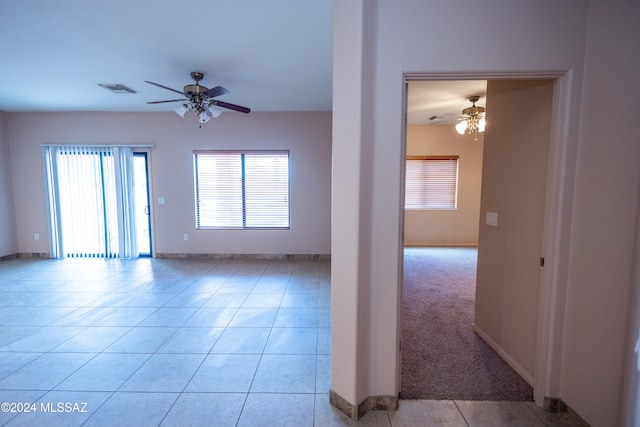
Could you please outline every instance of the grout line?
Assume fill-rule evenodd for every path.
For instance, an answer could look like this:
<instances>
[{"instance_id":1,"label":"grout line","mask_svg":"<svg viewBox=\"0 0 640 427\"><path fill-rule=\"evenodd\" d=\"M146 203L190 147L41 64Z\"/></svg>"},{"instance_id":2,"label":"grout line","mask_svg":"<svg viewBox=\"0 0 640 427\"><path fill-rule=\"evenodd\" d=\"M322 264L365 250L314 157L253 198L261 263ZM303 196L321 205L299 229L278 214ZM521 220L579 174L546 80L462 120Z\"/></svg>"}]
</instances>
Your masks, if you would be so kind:
<instances>
[{"instance_id":1,"label":"grout line","mask_svg":"<svg viewBox=\"0 0 640 427\"><path fill-rule=\"evenodd\" d=\"M547 426L547 423L533 408L526 404L526 402L522 402L523 404L527 409L527 410L531 412L540 423L541 427L543 427Z\"/></svg>"},{"instance_id":2,"label":"grout line","mask_svg":"<svg viewBox=\"0 0 640 427\"><path fill-rule=\"evenodd\" d=\"M470 425L463 413L458 405L457 401L456 400L452 400L452 401L456 407L463 419L467 426L470 427Z\"/></svg>"}]
</instances>

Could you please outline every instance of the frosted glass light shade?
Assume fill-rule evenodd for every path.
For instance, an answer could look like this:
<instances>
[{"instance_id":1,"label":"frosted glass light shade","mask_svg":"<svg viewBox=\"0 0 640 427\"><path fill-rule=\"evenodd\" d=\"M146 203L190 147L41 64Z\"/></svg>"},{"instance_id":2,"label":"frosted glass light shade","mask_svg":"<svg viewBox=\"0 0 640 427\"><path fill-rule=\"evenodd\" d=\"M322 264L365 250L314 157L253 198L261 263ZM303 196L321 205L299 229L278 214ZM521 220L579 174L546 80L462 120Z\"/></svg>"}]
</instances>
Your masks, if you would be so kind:
<instances>
[{"instance_id":1,"label":"frosted glass light shade","mask_svg":"<svg viewBox=\"0 0 640 427\"><path fill-rule=\"evenodd\" d=\"M467 122L468 121L464 120L460 122L455 126L457 132L461 135L463 135L464 134L467 127Z\"/></svg>"},{"instance_id":2,"label":"frosted glass light shade","mask_svg":"<svg viewBox=\"0 0 640 427\"><path fill-rule=\"evenodd\" d=\"M209 121L211 117L211 113L207 114L208 111L202 111L204 112L200 113L199 118L200 123L205 123Z\"/></svg>"},{"instance_id":3,"label":"frosted glass light shade","mask_svg":"<svg viewBox=\"0 0 640 427\"><path fill-rule=\"evenodd\" d=\"M189 110L185 105L182 105L178 107L173 110L179 115L184 118L185 113Z\"/></svg>"},{"instance_id":4,"label":"frosted glass light shade","mask_svg":"<svg viewBox=\"0 0 640 427\"><path fill-rule=\"evenodd\" d=\"M216 107L210 108L211 113L214 118L218 118L222 113L222 109L220 107L214 106Z\"/></svg>"}]
</instances>

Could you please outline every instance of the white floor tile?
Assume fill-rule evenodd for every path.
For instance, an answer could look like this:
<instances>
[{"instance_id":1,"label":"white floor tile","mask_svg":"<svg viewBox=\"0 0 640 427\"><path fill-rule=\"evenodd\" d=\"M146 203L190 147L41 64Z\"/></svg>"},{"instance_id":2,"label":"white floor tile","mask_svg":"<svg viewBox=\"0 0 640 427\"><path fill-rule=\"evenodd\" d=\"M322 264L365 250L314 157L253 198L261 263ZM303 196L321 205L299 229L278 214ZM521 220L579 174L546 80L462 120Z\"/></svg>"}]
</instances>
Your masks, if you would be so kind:
<instances>
[{"instance_id":1,"label":"white floor tile","mask_svg":"<svg viewBox=\"0 0 640 427\"><path fill-rule=\"evenodd\" d=\"M280 426L303 427L314 427L314 394L273 394L251 393L248 396L238 423L238 427L267 427Z\"/></svg>"},{"instance_id":2,"label":"white floor tile","mask_svg":"<svg viewBox=\"0 0 640 427\"><path fill-rule=\"evenodd\" d=\"M392 427L411 427L415 426L434 427L446 426L449 427L468 427L464 418L453 401L417 400L400 400L398 411L390 411L389 416Z\"/></svg>"},{"instance_id":3,"label":"white floor tile","mask_svg":"<svg viewBox=\"0 0 640 427\"><path fill-rule=\"evenodd\" d=\"M247 394L243 393L182 393L162 422L161 426L166 427L172 426L181 427L188 425L190 427L208 427L212 426L221 427L232 427L236 426L245 402Z\"/></svg>"},{"instance_id":4,"label":"white floor tile","mask_svg":"<svg viewBox=\"0 0 640 427\"><path fill-rule=\"evenodd\" d=\"M198 354L154 354L120 387L119 391L162 392L182 392L200 366L206 355Z\"/></svg>"},{"instance_id":5,"label":"white floor tile","mask_svg":"<svg viewBox=\"0 0 640 427\"><path fill-rule=\"evenodd\" d=\"M185 389L186 392L212 392L235 393L245 393L249 391L260 360L260 355L215 354L212 354L207 357L194 375Z\"/></svg>"},{"instance_id":6,"label":"white floor tile","mask_svg":"<svg viewBox=\"0 0 640 427\"><path fill-rule=\"evenodd\" d=\"M179 396L179 393L147 393L125 392L117 392L112 395L97 411L90 416L83 426L88 427L121 426L128 426L145 427L158 426L169 411Z\"/></svg>"},{"instance_id":7,"label":"white floor tile","mask_svg":"<svg viewBox=\"0 0 640 427\"><path fill-rule=\"evenodd\" d=\"M262 358L251 387L251 392L282 393L315 393L316 363L316 355L270 355L264 354Z\"/></svg>"},{"instance_id":8,"label":"white floor tile","mask_svg":"<svg viewBox=\"0 0 640 427\"><path fill-rule=\"evenodd\" d=\"M264 350L264 354L304 354L313 355L317 354L318 333L317 328L272 328L268 341Z\"/></svg>"},{"instance_id":9,"label":"white floor tile","mask_svg":"<svg viewBox=\"0 0 640 427\"><path fill-rule=\"evenodd\" d=\"M102 353L96 356L68 377L60 384L56 388L56 390L79 391L117 391L125 381L149 359L150 355L146 354L117 354Z\"/></svg>"},{"instance_id":10,"label":"white floor tile","mask_svg":"<svg viewBox=\"0 0 640 427\"><path fill-rule=\"evenodd\" d=\"M510 427L514 426L523 427L544 427L545 424L531 412L524 402L483 401L455 401L456 405L459 409L468 424L475 427Z\"/></svg>"},{"instance_id":11,"label":"white floor tile","mask_svg":"<svg viewBox=\"0 0 640 427\"><path fill-rule=\"evenodd\" d=\"M225 329L211 350L211 353L242 354L262 354L271 330L271 328L243 327L234 328L230 327Z\"/></svg>"}]
</instances>

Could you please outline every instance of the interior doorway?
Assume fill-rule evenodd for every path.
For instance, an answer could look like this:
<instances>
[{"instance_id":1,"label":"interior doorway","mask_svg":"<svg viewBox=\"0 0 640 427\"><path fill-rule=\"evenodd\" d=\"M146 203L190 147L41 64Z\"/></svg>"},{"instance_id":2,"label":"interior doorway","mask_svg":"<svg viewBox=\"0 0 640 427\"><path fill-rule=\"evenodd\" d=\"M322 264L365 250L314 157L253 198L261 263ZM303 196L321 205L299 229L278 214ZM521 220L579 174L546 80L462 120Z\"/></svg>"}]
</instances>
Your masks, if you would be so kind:
<instances>
[{"instance_id":1,"label":"interior doorway","mask_svg":"<svg viewBox=\"0 0 640 427\"><path fill-rule=\"evenodd\" d=\"M536 295L536 303L526 307L526 319L522 320L518 318L518 313L504 313L509 310L502 305L498 306L498 311L503 311L497 316L512 316L520 329L520 333L524 332L528 334L530 339L523 342L517 342L517 340L510 341L508 340L505 341L495 340L491 338L496 336L491 328L493 324L491 322L496 319L487 318L487 314L490 310L483 309L480 320L482 324L482 328L477 328L477 324L468 325L469 329L474 328L476 333L480 335L483 339L483 344L489 343L491 351L499 353L501 357L508 361L508 368L516 371L524 377L529 384L533 385L534 381L532 373L534 369L535 360L528 359L518 354L514 358L514 354L520 352L522 348L530 348L533 341L533 349L529 352L534 355L536 354L536 332L538 325L537 310L538 312L537 298L538 286L540 278L534 280L535 284L528 283L527 286L535 291ZM538 184L538 190L542 191L542 202L538 197L536 205L534 200L533 208L536 212L536 218L533 222L535 223L535 231L539 239L532 250L540 255L541 251L543 231L544 227L543 220L545 212L544 194L546 190L546 182L549 142L551 133L549 119L551 116L551 107L553 103L553 97L548 94L553 94L553 80L547 80L546 83L551 89L544 93L546 97L544 101L546 104L545 118L542 119L544 126L546 126L546 139L544 139L545 148L540 156L540 152L537 157L530 158L538 168L537 176L542 176L542 180ZM508 208L504 208L504 205L495 201L500 199L500 196L494 197L491 195L487 197L483 194L482 201L488 200L492 203L484 203L481 209L477 209L474 214L475 225L481 227L485 225L484 213L489 212L490 209L499 210L502 215L501 218L504 222L498 223L506 229L509 229L509 220L514 219L507 215ZM502 298L507 300L512 299L516 300L525 294L529 295L532 293L531 289L520 290L519 294L515 295L503 287L494 289L488 289L484 286L481 299L484 305L484 298L488 295L493 295L493 297ZM443 240L443 236L441 232L433 241L423 241L422 243L427 246L431 245L442 246L450 245L455 247L458 243L461 246L469 246L461 243L472 243L459 240L455 241L449 241ZM486 268L487 260L490 262L497 262L494 256L482 256L482 244L480 244L479 255L482 259L484 263L481 271L479 271L485 278L492 274L490 270ZM407 127L404 140L405 148L404 152L408 155L411 154L410 140L412 133L409 129L412 123L407 123ZM505 88L499 82L494 85L495 92L503 99L496 103L496 110L501 110L500 103L504 104L503 100L509 97L500 92ZM513 146L517 145L517 140L523 138L513 138L513 134L509 133L509 127L507 127L507 135L503 131L495 133L497 139L512 138L511 144ZM403 237L403 243L407 243L407 239L406 235L407 229L411 229L411 217L405 216L404 226L405 234ZM491 120L491 110L488 110L488 129L493 121L495 128L495 124L499 119L495 116ZM510 171L508 167L501 171L502 176L501 179L513 172L515 177L518 178L518 173ZM477 244L484 240L486 247L492 246L491 239L487 239L486 233L483 239L478 239ZM516 238L517 233L507 232L506 237L502 237L508 241ZM511 80L507 85L507 92L515 90L516 94L520 90L517 85L512 87L508 87L510 83L516 82ZM433 214L430 225L438 229L438 231L445 230L448 226L442 226L434 225ZM518 266L506 269L508 273L518 275ZM464 396L451 396L447 397L439 396L431 396L431 398L470 398L466 395ZM408 350L406 344L404 335L402 339L403 345L403 361L405 360L405 356L404 352ZM470 353L478 358L478 348L469 348ZM500 149L510 155L517 155L517 153L508 153L510 146L504 146ZM483 364L481 363L490 364L494 362L488 362L480 357L474 363ZM493 152L491 153L493 165L500 156ZM436 113L429 116L432 121L440 119ZM433 364L425 364L424 369L432 369ZM453 129L453 125L448 125L448 131L455 133ZM490 193L483 183L482 192ZM511 107L513 111L518 111L517 104ZM479 95L476 93L468 93L463 97L474 95ZM488 178L484 177L489 181L497 178L489 176ZM487 99L491 97L490 89L487 92ZM509 117L508 120L513 125L513 117ZM403 271L403 277L409 276L406 271ZM403 329L406 319L403 314ZM485 333L484 328L491 330L489 333ZM522 122L519 126L520 131L523 127ZM515 181L525 185L527 182ZM437 82L434 82L434 88L437 88ZM521 168L523 165L518 165L514 168ZM503 228L500 226L500 232L503 233ZM406 97L409 98L411 94L409 92ZM495 252L495 246L490 249ZM507 256L510 262L515 262ZM422 238L428 237L425 233ZM495 208L495 206L500 206L500 209ZM534 144L542 144L539 141ZM530 205L527 209L533 209ZM453 229L461 229L454 226ZM401 383L401 394L403 389ZM525 202L519 201L522 205ZM445 153L435 153L440 155ZM404 366L400 369L404 371ZM440 212L439 217L443 216ZM526 93L526 84L524 89ZM509 159L507 155L507 164ZM481 395L477 398L483 398ZM491 103L490 99L487 104ZM516 301L515 306L519 303ZM463 209L462 205L459 209ZM482 216L479 212L483 212ZM411 90L410 87L406 90ZM407 116L410 116L409 111ZM504 159L499 160L504 162ZM480 194L477 195L480 199ZM410 242L415 244L415 241ZM502 333L505 331L499 331Z\"/></svg>"}]
</instances>

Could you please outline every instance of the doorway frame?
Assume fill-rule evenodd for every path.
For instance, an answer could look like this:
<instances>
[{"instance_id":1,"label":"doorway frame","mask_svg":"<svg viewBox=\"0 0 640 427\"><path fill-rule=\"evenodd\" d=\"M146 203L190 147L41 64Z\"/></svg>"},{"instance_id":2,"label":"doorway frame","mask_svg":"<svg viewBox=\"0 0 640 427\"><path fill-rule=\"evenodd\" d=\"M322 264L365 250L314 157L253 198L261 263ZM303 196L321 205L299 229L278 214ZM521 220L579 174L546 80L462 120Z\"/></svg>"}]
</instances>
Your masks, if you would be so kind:
<instances>
[{"instance_id":1,"label":"doorway frame","mask_svg":"<svg viewBox=\"0 0 640 427\"><path fill-rule=\"evenodd\" d=\"M541 268L538 301L538 314L533 391L535 403L539 406L547 406L550 399L559 397L564 317L564 297L566 286L568 247L566 242L570 227L570 207L573 191L573 175L571 165L575 163L575 158L571 158L569 136L571 125L571 84L573 76L571 70L523 72L436 73L404 72L402 76L402 106L403 122L401 138L400 217L398 234L399 262L398 276L397 335L398 360L396 370L397 390L400 391L402 362L400 341L402 336L402 300L404 267L404 206L405 162L407 146L407 109L408 81L417 80L503 80L512 79L527 80L540 79L553 80L553 92L546 188L541 256L545 258L545 266Z\"/></svg>"}]
</instances>

